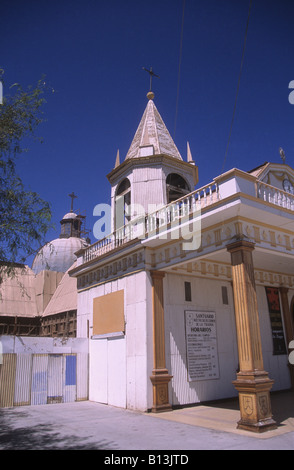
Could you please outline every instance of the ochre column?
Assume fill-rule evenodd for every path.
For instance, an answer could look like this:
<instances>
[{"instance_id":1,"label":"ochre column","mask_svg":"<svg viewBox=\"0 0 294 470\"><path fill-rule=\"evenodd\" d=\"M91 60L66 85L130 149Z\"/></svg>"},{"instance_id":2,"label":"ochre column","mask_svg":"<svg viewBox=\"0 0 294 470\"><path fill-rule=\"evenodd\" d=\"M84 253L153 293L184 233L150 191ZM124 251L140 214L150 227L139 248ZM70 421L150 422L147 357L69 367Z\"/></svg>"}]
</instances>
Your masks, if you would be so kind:
<instances>
[{"instance_id":1,"label":"ochre column","mask_svg":"<svg viewBox=\"0 0 294 470\"><path fill-rule=\"evenodd\" d=\"M273 381L269 379L268 374L264 369L263 362L257 301L252 253L255 244L239 235L234 242L229 244L227 248L231 255L233 286L237 334L240 371L237 374L237 380L233 382L239 393L239 399L241 419L236 427L256 432L262 432L276 428L276 424L272 417L270 395L269 391L272 387Z\"/></svg>"},{"instance_id":2,"label":"ochre column","mask_svg":"<svg viewBox=\"0 0 294 470\"><path fill-rule=\"evenodd\" d=\"M164 273L157 271L151 271L152 284L152 296L153 318L153 350L154 358L152 374L150 378L153 386L153 404L152 411L154 412L171 411L171 406L169 402L168 384L172 377L168 372L165 361L165 339L164 316L163 284Z\"/></svg>"},{"instance_id":3,"label":"ochre column","mask_svg":"<svg viewBox=\"0 0 294 470\"><path fill-rule=\"evenodd\" d=\"M289 356L290 351L289 350L289 344L294 338L294 333L292 320L289 306L288 295L288 288L281 286L279 289L280 293L282 308L283 321L285 330L286 341L286 345ZM292 390L294 390L294 365L288 362L291 380Z\"/></svg>"}]
</instances>

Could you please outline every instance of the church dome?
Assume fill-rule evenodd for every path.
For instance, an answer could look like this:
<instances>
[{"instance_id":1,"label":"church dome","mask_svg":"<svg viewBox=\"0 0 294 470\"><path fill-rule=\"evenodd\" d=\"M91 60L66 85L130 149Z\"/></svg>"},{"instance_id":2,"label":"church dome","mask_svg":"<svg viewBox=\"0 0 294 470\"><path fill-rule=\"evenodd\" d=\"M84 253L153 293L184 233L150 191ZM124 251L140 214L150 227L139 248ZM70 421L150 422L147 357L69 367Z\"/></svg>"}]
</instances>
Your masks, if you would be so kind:
<instances>
[{"instance_id":1,"label":"church dome","mask_svg":"<svg viewBox=\"0 0 294 470\"><path fill-rule=\"evenodd\" d=\"M71 211L64 215L62 220L69 219L74 219L78 217L77 214Z\"/></svg>"},{"instance_id":2,"label":"church dome","mask_svg":"<svg viewBox=\"0 0 294 470\"><path fill-rule=\"evenodd\" d=\"M75 237L71 237L67 238L58 238L44 245L36 255L32 265L32 271L36 274L44 270L47 270L61 272L66 272L77 259L75 254L79 249L84 248L88 245L85 239Z\"/></svg>"}]
</instances>

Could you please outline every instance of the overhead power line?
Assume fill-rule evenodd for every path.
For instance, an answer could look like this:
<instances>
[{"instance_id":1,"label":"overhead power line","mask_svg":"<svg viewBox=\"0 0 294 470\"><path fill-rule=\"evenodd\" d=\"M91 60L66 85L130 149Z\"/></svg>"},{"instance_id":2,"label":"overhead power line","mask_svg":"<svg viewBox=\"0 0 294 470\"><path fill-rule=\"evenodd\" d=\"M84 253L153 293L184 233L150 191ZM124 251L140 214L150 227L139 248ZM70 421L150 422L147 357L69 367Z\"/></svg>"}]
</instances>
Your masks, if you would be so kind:
<instances>
[{"instance_id":1,"label":"overhead power line","mask_svg":"<svg viewBox=\"0 0 294 470\"><path fill-rule=\"evenodd\" d=\"M252 0L250 0L250 2L247 21L244 40L242 55L239 74L237 87L234 105L232 118L230 128L226 150L223 164L221 172L222 173L224 169L227 157L230 142L232 131L235 115L240 85L241 78L244 59L246 46L247 37L250 17L252 4Z\"/></svg>"},{"instance_id":2,"label":"overhead power line","mask_svg":"<svg viewBox=\"0 0 294 470\"><path fill-rule=\"evenodd\" d=\"M179 58L178 77L177 87L176 106L175 118L174 127L174 139L175 137L177 120L178 108L179 95L180 81L181 64L182 58L183 35L184 28L184 24L185 4L185 0L183 0L182 18L181 27L180 45Z\"/></svg>"}]
</instances>

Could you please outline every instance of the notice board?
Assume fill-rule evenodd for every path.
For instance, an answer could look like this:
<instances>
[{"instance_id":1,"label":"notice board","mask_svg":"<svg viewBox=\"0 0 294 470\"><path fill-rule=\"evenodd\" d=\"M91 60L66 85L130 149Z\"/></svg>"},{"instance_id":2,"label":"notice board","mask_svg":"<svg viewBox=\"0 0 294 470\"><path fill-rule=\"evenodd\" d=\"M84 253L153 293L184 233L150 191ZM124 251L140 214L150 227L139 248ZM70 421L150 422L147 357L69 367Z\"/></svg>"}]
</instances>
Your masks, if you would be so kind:
<instances>
[{"instance_id":1,"label":"notice board","mask_svg":"<svg viewBox=\"0 0 294 470\"><path fill-rule=\"evenodd\" d=\"M217 344L216 323L215 312L193 311L185 311L186 350L187 354L188 376L188 381L219 379L219 369Z\"/></svg>"},{"instance_id":2,"label":"notice board","mask_svg":"<svg viewBox=\"0 0 294 470\"><path fill-rule=\"evenodd\" d=\"M282 316L280 306L279 293L279 289L274 287L265 287L268 305L272 333L273 347L273 355L280 355L287 354L283 328Z\"/></svg>"}]
</instances>

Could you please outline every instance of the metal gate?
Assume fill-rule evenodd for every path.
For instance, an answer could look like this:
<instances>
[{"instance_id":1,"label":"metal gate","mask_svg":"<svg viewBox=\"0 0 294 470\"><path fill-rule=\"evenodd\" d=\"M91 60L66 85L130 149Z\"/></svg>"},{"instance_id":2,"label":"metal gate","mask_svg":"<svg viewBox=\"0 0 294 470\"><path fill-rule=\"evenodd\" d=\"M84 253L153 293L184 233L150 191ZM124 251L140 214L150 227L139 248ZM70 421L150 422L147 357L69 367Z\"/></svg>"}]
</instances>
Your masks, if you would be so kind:
<instances>
[{"instance_id":1,"label":"metal gate","mask_svg":"<svg viewBox=\"0 0 294 470\"><path fill-rule=\"evenodd\" d=\"M20 354L12 353L10 354L3 354L3 363L0 367L0 407L5 407L27 405L35 405L66 402L72 402L78 400L88 400L88 353L68 354Z\"/></svg>"}]
</instances>

